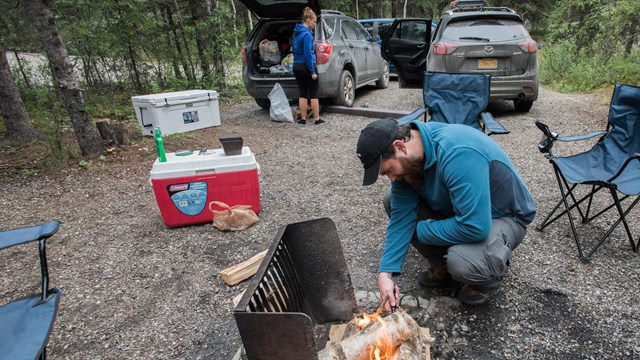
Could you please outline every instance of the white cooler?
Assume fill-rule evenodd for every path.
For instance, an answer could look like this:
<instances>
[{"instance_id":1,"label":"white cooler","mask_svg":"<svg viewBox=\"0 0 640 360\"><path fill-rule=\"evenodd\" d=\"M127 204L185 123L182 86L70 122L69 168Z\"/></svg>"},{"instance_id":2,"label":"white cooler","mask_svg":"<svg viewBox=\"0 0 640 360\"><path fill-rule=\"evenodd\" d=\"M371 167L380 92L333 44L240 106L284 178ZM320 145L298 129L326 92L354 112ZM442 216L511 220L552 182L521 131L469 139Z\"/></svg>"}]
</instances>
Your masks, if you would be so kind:
<instances>
[{"instance_id":1,"label":"white cooler","mask_svg":"<svg viewBox=\"0 0 640 360\"><path fill-rule=\"evenodd\" d=\"M155 127L160 127L162 135L186 132L221 125L220 118L217 92L212 90L189 90L183 91L135 96L131 98L136 114L137 120L141 127L143 135L153 136Z\"/></svg>"}]
</instances>

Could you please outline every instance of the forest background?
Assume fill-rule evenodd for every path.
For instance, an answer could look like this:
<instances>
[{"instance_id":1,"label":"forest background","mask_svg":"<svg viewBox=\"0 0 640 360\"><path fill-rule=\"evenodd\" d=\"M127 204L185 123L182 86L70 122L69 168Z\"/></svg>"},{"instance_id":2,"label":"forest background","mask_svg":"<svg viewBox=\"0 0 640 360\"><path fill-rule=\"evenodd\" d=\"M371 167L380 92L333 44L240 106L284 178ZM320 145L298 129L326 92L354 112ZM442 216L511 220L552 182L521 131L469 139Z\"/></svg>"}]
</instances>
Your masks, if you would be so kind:
<instances>
[{"instance_id":1,"label":"forest background","mask_svg":"<svg viewBox=\"0 0 640 360\"><path fill-rule=\"evenodd\" d=\"M56 0L0 0L0 108L2 116L0 131L9 146L16 149L35 140L47 142L54 160L65 163L76 151L63 142L65 130L73 129L81 157L101 154L105 148L91 119L103 118L125 122L135 118L130 97L136 95L193 89L215 89L223 102L247 96L241 80L241 61L240 48L257 19L251 15L239 0ZM541 0L535 1L491 0L490 5L511 7L526 20L533 38L539 43L540 83L558 91L582 92L611 87L616 83L640 84L640 64L639 27L640 0ZM341 11L358 19L370 18L423 17L438 19L449 4L450 0L327 0L320 2L323 8ZM35 67L24 59L25 53L46 54L49 61Z\"/></svg>"}]
</instances>

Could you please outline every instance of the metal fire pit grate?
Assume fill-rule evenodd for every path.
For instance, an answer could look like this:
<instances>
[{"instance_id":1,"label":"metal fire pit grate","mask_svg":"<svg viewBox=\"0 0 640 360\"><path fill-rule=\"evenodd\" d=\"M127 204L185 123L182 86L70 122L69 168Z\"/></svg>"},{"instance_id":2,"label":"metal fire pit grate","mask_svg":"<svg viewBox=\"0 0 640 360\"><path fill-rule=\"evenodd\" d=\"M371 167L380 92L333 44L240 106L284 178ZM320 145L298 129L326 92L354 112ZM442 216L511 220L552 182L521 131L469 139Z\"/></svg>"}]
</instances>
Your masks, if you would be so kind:
<instances>
[{"instance_id":1,"label":"metal fire pit grate","mask_svg":"<svg viewBox=\"0 0 640 360\"><path fill-rule=\"evenodd\" d=\"M325 344L317 344L316 338L323 338L314 333L321 325L339 321L347 321L352 319L357 307L353 288L334 222L327 217L288 225L281 227L258 270L234 311L234 315L248 359L317 359L317 351Z\"/></svg>"}]
</instances>

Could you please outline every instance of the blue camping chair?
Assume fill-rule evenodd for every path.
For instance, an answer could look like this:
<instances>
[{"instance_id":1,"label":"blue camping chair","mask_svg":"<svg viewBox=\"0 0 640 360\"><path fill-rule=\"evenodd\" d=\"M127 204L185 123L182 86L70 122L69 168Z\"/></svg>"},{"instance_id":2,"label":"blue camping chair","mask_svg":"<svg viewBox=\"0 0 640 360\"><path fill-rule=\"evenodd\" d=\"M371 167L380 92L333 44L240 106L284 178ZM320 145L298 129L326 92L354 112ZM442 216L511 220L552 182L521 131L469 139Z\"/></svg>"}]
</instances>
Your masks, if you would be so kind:
<instances>
[{"instance_id":1,"label":"blue camping chair","mask_svg":"<svg viewBox=\"0 0 640 360\"><path fill-rule=\"evenodd\" d=\"M628 215L640 199L637 195L640 194L640 87L621 84L617 84L612 95L606 131L598 131L583 135L563 137L553 132L544 123L537 121L536 125L545 134L538 146L552 164L560 191L561 199L536 229L541 230L566 214L582 261L587 262L595 252L621 223L631 244L632 251L639 252L640 238L634 241L627 219ZM578 234L571 211L576 209L581 220L585 224L614 208L617 210L616 219L590 249L583 249L584 242ZM595 137L602 136L589 151L570 156L560 157L553 155L552 147L555 141L571 142ZM608 190L611 198L603 209L594 215L590 215L595 196L601 190ZM577 185L585 185L589 192L580 197L577 193ZM633 200L624 210L622 204L626 199Z\"/></svg>"},{"instance_id":2,"label":"blue camping chair","mask_svg":"<svg viewBox=\"0 0 640 360\"><path fill-rule=\"evenodd\" d=\"M46 240L58 231L59 222L53 221L42 225L5 231L0 232L0 250L35 241L39 241L39 253L41 269L41 293L17 299L0 307L0 357L8 359L46 359L46 345L53 326L61 294L61 289L50 289L46 253Z\"/></svg>"},{"instance_id":3,"label":"blue camping chair","mask_svg":"<svg viewBox=\"0 0 640 360\"><path fill-rule=\"evenodd\" d=\"M471 126L490 135L495 134L505 134L510 133L500 123L496 121L490 113L485 111L489 103L491 75L485 74L458 74L434 72L425 72L423 94L425 108L419 109L412 113L397 119L398 123L403 124L419 118L424 115L426 120L426 112L430 115L429 121L433 121L452 124L462 124Z\"/></svg>"}]
</instances>

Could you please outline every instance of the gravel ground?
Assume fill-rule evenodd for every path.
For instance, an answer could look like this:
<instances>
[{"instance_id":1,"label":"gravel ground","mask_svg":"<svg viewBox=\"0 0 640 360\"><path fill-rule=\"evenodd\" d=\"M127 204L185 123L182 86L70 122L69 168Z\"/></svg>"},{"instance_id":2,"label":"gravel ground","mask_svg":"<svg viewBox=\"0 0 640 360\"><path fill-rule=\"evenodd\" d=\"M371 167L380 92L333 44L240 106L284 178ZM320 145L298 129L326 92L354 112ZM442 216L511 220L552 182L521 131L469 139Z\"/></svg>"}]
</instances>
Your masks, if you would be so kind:
<instances>
[{"instance_id":1,"label":"gravel ground","mask_svg":"<svg viewBox=\"0 0 640 360\"><path fill-rule=\"evenodd\" d=\"M242 232L220 232L209 224L170 229L163 225L148 177L155 155L151 138L135 139L135 144L107 156L105 160L93 159L89 170L77 166L78 159L60 169L45 171L26 171L37 160L36 151L15 151L0 142L0 214L3 229L34 224L58 218L62 223L59 233L49 241L48 252L52 285L64 289L60 309L49 343L49 359L120 359L141 358L230 359L242 344L232 315L231 299L246 288L247 282L228 287L217 273L269 247L278 228L284 224L329 216L336 224L355 289L363 307L374 310L377 300L366 295L376 291L376 271L387 220L381 202L389 180L383 179L369 187L361 187L362 168L354 153L359 132L371 119L323 112L327 124L319 126L272 123L267 114L250 99L221 106L222 126L166 138L166 150L219 148L218 137L242 136L260 163L261 207L260 222ZM468 308L454 299L459 287L452 283L438 290L424 290L417 285L417 275L424 262L412 249L399 282L402 293L419 300L421 306L406 305L421 326L429 327L436 340L432 348L432 359L623 359L640 357L640 308L637 304L640 255L631 251L623 232L616 232L587 265L580 262L566 221L560 221L539 233L531 227L522 245L513 253L511 269L499 293L488 304ZM544 89L529 114L512 113L512 103L498 102L489 108L512 134L495 137L512 159L533 194L539 208L536 224L550 209L557 193L551 167L535 147L541 136L533 122L540 118L561 134L575 134L604 127L610 93L560 94ZM36 289L39 276L35 245L11 248L0 253L1 303ZM420 90L399 89L393 80L388 90L360 89L356 105L412 111L421 105ZM605 225L598 223L583 230L590 235ZM631 220L637 231L638 213Z\"/></svg>"}]
</instances>

